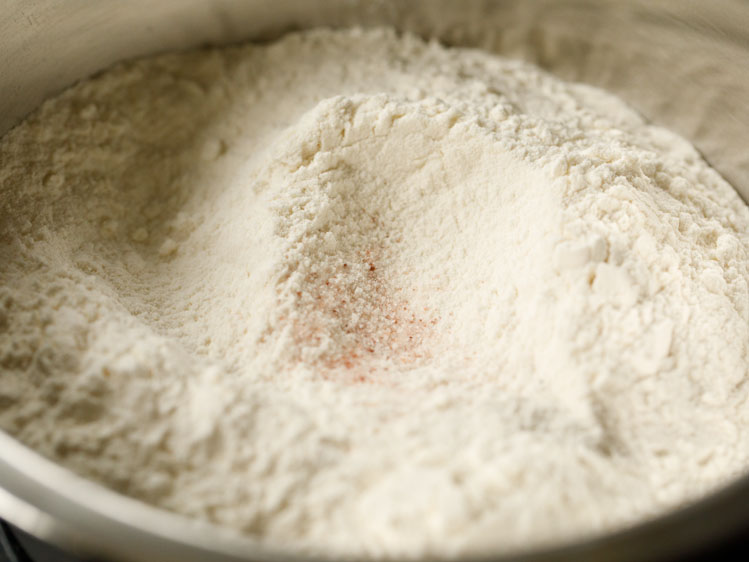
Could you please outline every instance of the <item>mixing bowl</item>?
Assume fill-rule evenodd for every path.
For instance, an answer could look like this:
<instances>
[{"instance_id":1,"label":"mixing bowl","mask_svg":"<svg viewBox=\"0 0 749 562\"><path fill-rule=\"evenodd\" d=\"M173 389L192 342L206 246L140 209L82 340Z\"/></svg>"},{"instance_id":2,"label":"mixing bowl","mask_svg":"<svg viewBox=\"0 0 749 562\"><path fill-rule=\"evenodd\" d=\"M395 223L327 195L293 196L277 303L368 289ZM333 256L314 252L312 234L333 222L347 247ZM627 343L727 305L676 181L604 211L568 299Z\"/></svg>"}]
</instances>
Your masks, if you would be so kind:
<instances>
[{"instance_id":1,"label":"mixing bowl","mask_svg":"<svg viewBox=\"0 0 749 562\"><path fill-rule=\"evenodd\" d=\"M749 192L749 3L733 0L658 2L599 0L377 0L172 0L119 2L115 0L5 0L0 19L0 135L47 97L119 60L170 50L251 39L268 40L288 30L319 26L390 25L454 45L474 46L530 61L566 79L591 83L616 93L651 120L687 136L747 200ZM295 559L286 551L264 547L251 540L161 511L114 493L81 478L38 455L0 431L0 516L36 537L79 553L115 560L220 561ZM530 543L526 551L513 553L512 560L669 560L714 544L749 529L749 478L742 477L706 498L662 516L613 533L541 548ZM487 559L508 559L487 553Z\"/></svg>"}]
</instances>

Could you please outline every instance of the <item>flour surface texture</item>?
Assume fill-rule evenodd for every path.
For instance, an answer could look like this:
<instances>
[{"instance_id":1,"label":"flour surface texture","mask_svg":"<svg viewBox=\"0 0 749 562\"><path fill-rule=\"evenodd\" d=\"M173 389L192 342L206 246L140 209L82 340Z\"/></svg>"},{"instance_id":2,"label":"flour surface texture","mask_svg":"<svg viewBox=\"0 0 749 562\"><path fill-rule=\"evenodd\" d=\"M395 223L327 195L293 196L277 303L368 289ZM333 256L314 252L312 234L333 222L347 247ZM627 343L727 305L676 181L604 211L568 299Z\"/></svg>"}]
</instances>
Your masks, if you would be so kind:
<instances>
[{"instance_id":1,"label":"flour surface texture","mask_svg":"<svg viewBox=\"0 0 749 562\"><path fill-rule=\"evenodd\" d=\"M700 496L741 473L749 466L747 347L749 343L749 212L731 187L682 138L648 123L617 99L597 89L560 81L533 66L471 50L451 49L385 30L316 31L289 35L274 44L176 54L124 63L51 99L0 142L0 428L73 471L151 504L293 549L371 557L449 555L569 539L626 525Z\"/></svg>"}]
</instances>

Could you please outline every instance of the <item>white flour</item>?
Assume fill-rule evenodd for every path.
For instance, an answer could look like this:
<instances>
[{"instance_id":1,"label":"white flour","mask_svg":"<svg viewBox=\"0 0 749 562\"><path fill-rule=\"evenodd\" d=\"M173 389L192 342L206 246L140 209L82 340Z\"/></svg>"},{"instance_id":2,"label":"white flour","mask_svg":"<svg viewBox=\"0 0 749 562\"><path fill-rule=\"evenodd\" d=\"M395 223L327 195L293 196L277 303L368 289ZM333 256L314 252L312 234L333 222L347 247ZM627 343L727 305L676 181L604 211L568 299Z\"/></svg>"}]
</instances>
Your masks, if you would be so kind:
<instances>
[{"instance_id":1,"label":"white flour","mask_svg":"<svg viewBox=\"0 0 749 562\"><path fill-rule=\"evenodd\" d=\"M749 212L734 192L682 138L647 123L616 99L596 89L561 82L533 67L475 51L451 50L383 30L293 34L275 44L165 56L124 64L49 101L0 143L0 426L44 454L127 495L289 547L361 555L448 555L489 548L503 549L610 529L699 496L749 466L747 358L749 339Z\"/></svg>"}]
</instances>

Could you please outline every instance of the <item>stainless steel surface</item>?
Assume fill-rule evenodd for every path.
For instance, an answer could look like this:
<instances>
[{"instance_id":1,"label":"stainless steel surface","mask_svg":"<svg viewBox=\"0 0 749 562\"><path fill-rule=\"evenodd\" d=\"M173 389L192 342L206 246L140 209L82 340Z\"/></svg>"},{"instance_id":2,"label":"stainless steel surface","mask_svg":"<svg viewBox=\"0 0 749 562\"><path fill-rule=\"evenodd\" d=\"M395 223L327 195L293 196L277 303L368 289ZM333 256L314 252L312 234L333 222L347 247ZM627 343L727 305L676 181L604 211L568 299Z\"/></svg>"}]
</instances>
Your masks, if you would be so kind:
<instances>
[{"instance_id":1,"label":"stainless steel surface","mask_svg":"<svg viewBox=\"0 0 749 562\"><path fill-rule=\"evenodd\" d=\"M678 131L695 142L709 161L749 200L749 3L738 0L659 2L600 0L412 0L357 1L353 0L139 0L6 0L0 10L0 135L50 95L120 59L203 44L272 38L285 30L319 25L388 24L455 44L477 46L530 60L565 78L601 85L623 97L650 119ZM291 559L283 553L262 548L255 542L151 508L87 482L35 454L0 431L0 516L42 539L82 552L104 555L115 560L220 561ZM697 504L626 531L544 551L529 552L514 560L604 560L611 562L672 557L749 526L749 481L745 478ZM691 72L679 72L689 60L710 61ZM694 110L696 98L707 108L706 116Z\"/></svg>"}]
</instances>

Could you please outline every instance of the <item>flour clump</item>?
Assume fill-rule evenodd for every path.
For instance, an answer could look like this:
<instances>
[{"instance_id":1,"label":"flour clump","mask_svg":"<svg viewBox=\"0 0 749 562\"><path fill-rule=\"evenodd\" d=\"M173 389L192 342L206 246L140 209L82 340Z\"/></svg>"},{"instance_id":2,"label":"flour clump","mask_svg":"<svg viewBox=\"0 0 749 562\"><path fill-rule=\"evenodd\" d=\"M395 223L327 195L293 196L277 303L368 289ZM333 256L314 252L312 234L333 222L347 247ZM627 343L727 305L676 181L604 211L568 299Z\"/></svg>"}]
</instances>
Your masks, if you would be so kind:
<instances>
[{"instance_id":1,"label":"flour clump","mask_svg":"<svg viewBox=\"0 0 749 562\"><path fill-rule=\"evenodd\" d=\"M567 539L620 527L693 499L744 472L749 463L747 357L749 338L749 211L733 190L681 137L648 123L616 98L587 86L565 83L527 64L473 50L451 49L386 30L320 30L288 35L275 43L165 55L119 65L47 102L0 142L0 428L68 468L145 502L296 550L370 557L452 555Z\"/></svg>"}]
</instances>

